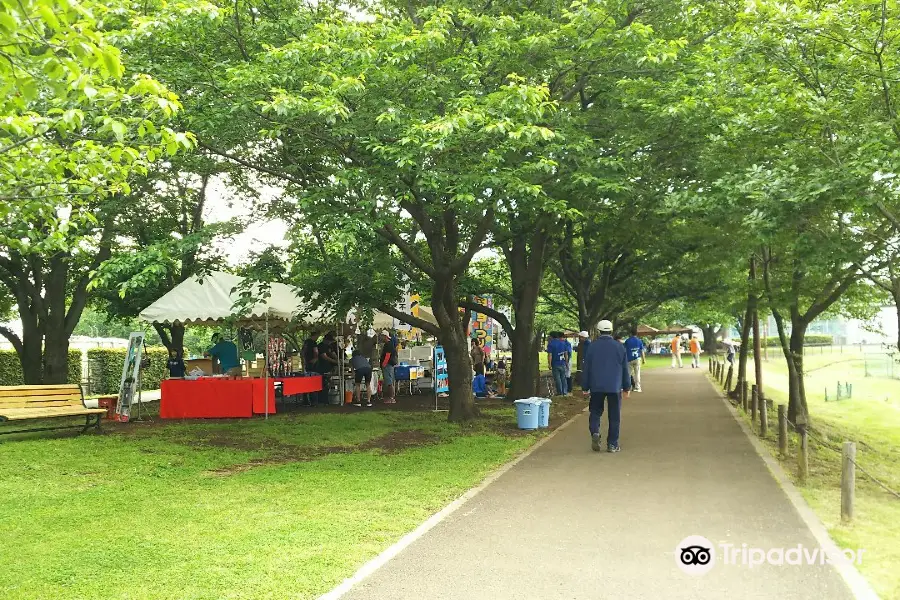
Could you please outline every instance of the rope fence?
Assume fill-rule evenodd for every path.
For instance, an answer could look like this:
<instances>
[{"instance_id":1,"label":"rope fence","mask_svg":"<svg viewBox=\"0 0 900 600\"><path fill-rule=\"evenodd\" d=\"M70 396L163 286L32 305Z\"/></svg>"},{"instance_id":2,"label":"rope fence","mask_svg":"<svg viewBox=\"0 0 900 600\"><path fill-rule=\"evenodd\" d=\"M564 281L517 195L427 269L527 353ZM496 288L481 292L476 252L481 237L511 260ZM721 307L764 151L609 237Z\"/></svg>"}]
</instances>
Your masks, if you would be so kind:
<instances>
[{"instance_id":1,"label":"rope fence","mask_svg":"<svg viewBox=\"0 0 900 600\"><path fill-rule=\"evenodd\" d=\"M841 480L841 514L843 520L848 521L853 519L855 496L855 481L857 469L865 477L894 498L900 501L900 493L859 464L856 458L857 442L844 442L843 447L836 447L825 437L810 426L799 426L787 418L787 406L780 403L777 407L778 421L778 441L779 451L783 458L787 456L788 438L788 427L799 433L800 441L798 448L798 477L803 484L809 476L809 456L808 439L812 439L818 447L822 447L838 454L842 457ZM753 384L749 398L746 390L747 382L736 382L735 390L731 390L731 377L724 377L725 364L714 358L710 358L709 370L711 377L723 387L727 398L751 418L751 428L762 438L767 438L768 411L772 405ZM871 445L861 442L861 446L876 451Z\"/></svg>"}]
</instances>

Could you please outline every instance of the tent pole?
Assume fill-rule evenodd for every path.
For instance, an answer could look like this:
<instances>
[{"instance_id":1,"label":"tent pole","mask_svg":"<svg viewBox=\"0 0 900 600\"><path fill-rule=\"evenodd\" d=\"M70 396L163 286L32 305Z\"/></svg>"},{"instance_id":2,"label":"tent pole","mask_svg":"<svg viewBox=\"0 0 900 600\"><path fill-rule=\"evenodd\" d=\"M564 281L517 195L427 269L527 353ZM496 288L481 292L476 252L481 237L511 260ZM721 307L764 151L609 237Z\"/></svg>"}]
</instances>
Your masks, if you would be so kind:
<instances>
[{"instance_id":1,"label":"tent pole","mask_svg":"<svg viewBox=\"0 0 900 600\"><path fill-rule=\"evenodd\" d=\"M264 371L265 369L264 384L265 390L264 394L265 400L265 419L268 420L268 411L269 389L268 383L269 357L269 332L268 311L266 312L265 329L265 352L264 354L265 358Z\"/></svg>"}]
</instances>

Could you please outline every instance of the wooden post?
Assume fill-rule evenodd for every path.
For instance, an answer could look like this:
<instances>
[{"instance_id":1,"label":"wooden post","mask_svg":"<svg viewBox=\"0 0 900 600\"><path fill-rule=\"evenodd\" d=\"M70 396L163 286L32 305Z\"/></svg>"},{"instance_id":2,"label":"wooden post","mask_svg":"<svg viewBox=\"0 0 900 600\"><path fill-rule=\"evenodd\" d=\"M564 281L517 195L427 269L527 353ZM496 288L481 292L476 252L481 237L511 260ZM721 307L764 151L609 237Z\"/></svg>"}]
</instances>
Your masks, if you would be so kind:
<instances>
[{"instance_id":1,"label":"wooden post","mask_svg":"<svg viewBox=\"0 0 900 600\"><path fill-rule=\"evenodd\" d=\"M711 357L708 360L708 369L711 374L712 374L713 370L713 361Z\"/></svg>"},{"instance_id":2,"label":"wooden post","mask_svg":"<svg viewBox=\"0 0 900 600\"><path fill-rule=\"evenodd\" d=\"M768 427L768 412L766 399L760 396L758 399L759 423L760 429L760 435L763 439L767 437Z\"/></svg>"},{"instance_id":3,"label":"wooden post","mask_svg":"<svg viewBox=\"0 0 900 600\"><path fill-rule=\"evenodd\" d=\"M805 425L799 426L800 442L798 457L798 476L800 483L806 483L809 473L808 446L808 436Z\"/></svg>"},{"instance_id":4,"label":"wooden post","mask_svg":"<svg viewBox=\"0 0 900 600\"><path fill-rule=\"evenodd\" d=\"M757 418L758 402L758 390L756 384L753 384L751 391L750 411L751 417L751 422L755 423Z\"/></svg>"},{"instance_id":5,"label":"wooden post","mask_svg":"<svg viewBox=\"0 0 900 600\"><path fill-rule=\"evenodd\" d=\"M741 396L741 404L744 411L746 413L748 409L748 382L746 379L741 382L741 388L740 392Z\"/></svg>"},{"instance_id":6,"label":"wooden post","mask_svg":"<svg viewBox=\"0 0 900 600\"><path fill-rule=\"evenodd\" d=\"M780 455L783 457L787 455L788 428L787 421L787 406L784 404L778 404L778 442Z\"/></svg>"},{"instance_id":7,"label":"wooden post","mask_svg":"<svg viewBox=\"0 0 900 600\"><path fill-rule=\"evenodd\" d=\"M725 382L725 392L730 394L731 387L733 379L733 365L729 365L727 371Z\"/></svg>"},{"instance_id":8,"label":"wooden post","mask_svg":"<svg viewBox=\"0 0 900 600\"><path fill-rule=\"evenodd\" d=\"M853 520L855 495L855 471L856 443L847 441L843 443L842 454L841 498L841 516L843 521L848 522Z\"/></svg>"}]
</instances>

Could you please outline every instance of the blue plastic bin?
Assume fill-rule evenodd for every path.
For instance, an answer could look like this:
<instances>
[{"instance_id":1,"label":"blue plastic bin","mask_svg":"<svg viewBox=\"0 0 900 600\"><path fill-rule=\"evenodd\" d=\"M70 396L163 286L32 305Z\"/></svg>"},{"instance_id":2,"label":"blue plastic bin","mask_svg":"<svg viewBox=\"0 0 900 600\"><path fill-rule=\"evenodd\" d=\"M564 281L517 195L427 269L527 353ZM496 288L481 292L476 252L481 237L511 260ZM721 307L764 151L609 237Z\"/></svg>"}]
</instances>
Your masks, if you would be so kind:
<instances>
[{"instance_id":1,"label":"blue plastic bin","mask_svg":"<svg viewBox=\"0 0 900 600\"><path fill-rule=\"evenodd\" d=\"M544 428L548 428L549 424L550 408L551 408L552 400L545 398L535 399L540 403L539 408L539 427Z\"/></svg>"},{"instance_id":2,"label":"blue plastic bin","mask_svg":"<svg viewBox=\"0 0 900 600\"><path fill-rule=\"evenodd\" d=\"M517 425L519 429L528 430L533 430L539 428L539 416L540 408L538 403L533 398L516 400L514 403L516 407L517 419Z\"/></svg>"}]
</instances>

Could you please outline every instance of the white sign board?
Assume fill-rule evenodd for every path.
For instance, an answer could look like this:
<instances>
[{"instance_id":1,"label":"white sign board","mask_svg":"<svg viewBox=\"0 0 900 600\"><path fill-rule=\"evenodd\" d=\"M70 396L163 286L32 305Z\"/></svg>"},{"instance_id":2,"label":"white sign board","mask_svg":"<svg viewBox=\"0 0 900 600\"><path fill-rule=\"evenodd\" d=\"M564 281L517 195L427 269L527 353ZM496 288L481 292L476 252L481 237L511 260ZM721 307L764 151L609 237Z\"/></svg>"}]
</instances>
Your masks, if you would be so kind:
<instances>
[{"instance_id":1,"label":"white sign board","mask_svg":"<svg viewBox=\"0 0 900 600\"><path fill-rule=\"evenodd\" d=\"M144 338L144 332L131 332L120 383L119 396L116 408L116 421L128 422L130 418L131 408L137 390Z\"/></svg>"}]
</instances>

